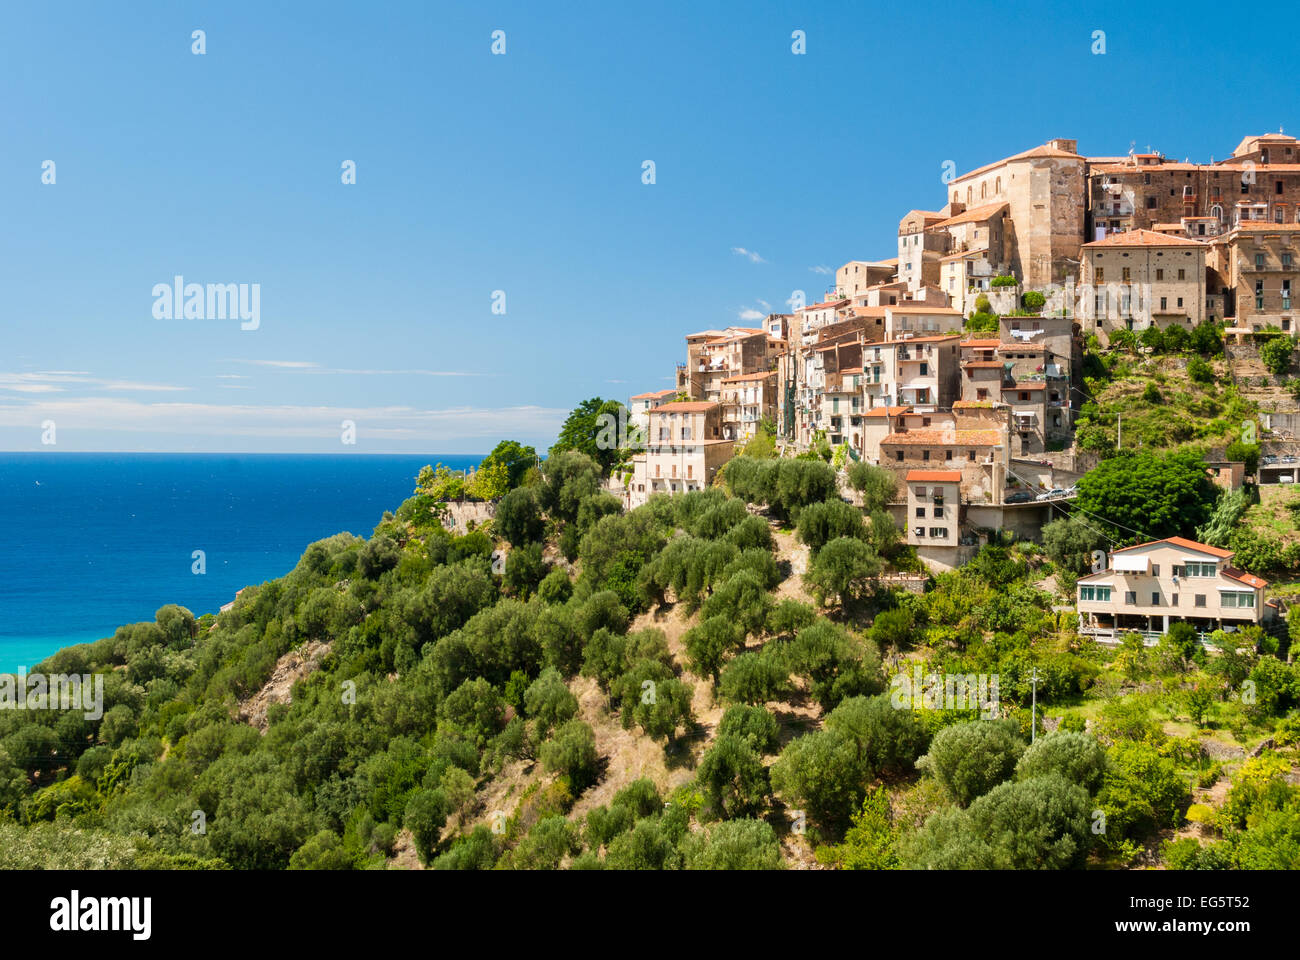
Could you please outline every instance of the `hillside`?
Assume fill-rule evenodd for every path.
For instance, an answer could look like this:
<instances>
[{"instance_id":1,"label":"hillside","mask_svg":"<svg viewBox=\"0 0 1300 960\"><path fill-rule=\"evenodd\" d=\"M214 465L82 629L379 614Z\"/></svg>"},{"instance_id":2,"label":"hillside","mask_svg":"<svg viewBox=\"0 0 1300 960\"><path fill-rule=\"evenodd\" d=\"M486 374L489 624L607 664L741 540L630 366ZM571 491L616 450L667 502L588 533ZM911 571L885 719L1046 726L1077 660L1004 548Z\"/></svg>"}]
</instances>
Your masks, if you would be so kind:
<instances>
[{"instance_id":1,"label":"hillside","mask_svg":"<svg viewBox=\"0 0 1300 960\"><path fill-rule=\"evenodd\" d=\"M226 613L198 618L173 605L96 643L62 650L39 669L105 676L105 715L96 721L71 711L0 712L0 866L207 868L601 868L1056 867L1145 865L1300 866L1300 850L1275 841L1300 829L1300 788L1295 787L1300 674L1268 636L1212 656L1176 637L1156 648L1101 649L1073 633L1073 618L1043 589L1058 568L1033 544L989 545L962 570L935 577L923 595L879 587L879 574L916 565L886 517L843 502L833 469L815 460L735 460L726 487L653 500L628 514L601 487L600 467L572 451L519 479L487 526L459 536L446 532L424 487L380 522L368 541L341 534L311 545L287 576L245 590ZM888 678L915 668L924 674L997 677L995 721L979 719L993 704L922 696L900 701ZM1037 670L1037 744L1031 747L1031 671ZM1106 831L1091 830L1094 810L1105 812ZM1191 776L1204 788L1189 810Z\"/></svg>"}]
</instances>

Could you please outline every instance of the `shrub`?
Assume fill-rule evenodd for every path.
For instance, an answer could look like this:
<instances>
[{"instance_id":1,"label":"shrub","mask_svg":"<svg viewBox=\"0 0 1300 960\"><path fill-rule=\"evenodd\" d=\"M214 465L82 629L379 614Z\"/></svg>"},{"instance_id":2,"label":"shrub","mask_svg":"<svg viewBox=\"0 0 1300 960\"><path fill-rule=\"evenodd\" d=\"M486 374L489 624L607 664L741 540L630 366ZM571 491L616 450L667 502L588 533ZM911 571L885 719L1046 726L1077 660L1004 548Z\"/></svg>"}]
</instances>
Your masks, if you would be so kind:
<instances>
[{"instance_id":1,"label":"shrub","mask_svg":"<svg viewBox=\"0 0 1300 960\"><path fill-rule=\"evenodd\" d=\"M1290 366L1295 347L1295 342L1291 337L1281 336L1275 336L1265 341L1259 348L1260 359L1268 370L1275 375L1281 375L1287 372Z\"/></svg>"},{"instance_id":2,"label":"shrub","mask_svg":"<svg viewBox=\"0 0 1300 960\"><path fill-rule=\"evenodd\" d=\"M919 765L933 775L951 799L963 807L995 786L1010 778L1026 746L1018 733L1018 724L1014 721L980 720L946 727L936 735L928 753Z\"/></svg>"}]
</instances>

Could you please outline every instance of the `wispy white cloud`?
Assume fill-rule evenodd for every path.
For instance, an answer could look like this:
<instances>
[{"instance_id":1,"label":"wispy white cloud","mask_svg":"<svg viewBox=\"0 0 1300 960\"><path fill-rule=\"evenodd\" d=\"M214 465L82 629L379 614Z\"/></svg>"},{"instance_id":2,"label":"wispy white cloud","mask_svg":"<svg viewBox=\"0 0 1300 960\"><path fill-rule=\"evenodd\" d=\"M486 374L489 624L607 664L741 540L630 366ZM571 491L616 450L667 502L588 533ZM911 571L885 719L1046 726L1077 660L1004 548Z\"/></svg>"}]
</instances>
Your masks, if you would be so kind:
<instances>
[{"instance_id":1,"label":"wispy white cloud","mask_svg":"<svg viewBox=\"0 0 1300 960\"><path fill-rule=\"evenodd\" d=\"M278 368L302 369L319 367L319 364L309 361L287 360L237 360L236 362L245 363L260 366Z\"/></svg>"},{"instance_id":2,"label":"wispy white cloud","mask_svg":"<svg viewBox=\"0 0 1300 960\"><path fill-rule=\"evenodd\" d=\"M369 376L396 376L401 375L443 377L469 377L484 376L484 374L461 371L443 371L424 369L370 369L322 367L317 362L293 360L266 360L232 359L224 362L245 364L289 370L305 373L317 374Z\"/></svg>"},{"instance_id":3,"label":"wispy white cloud","mask_svg":"<svg viewBox=\"0 0 1300 960\"><path fill-rule=\"evenodd\" d=\"M60 431L142 433L183 436L189 441L202 437L338 441L342 420L356 423L359 447L365 440L426 441L431 445L463 439L496 440L503 436L555 437L569 410L528 405L493 408L463 406L433 409L398 406L265 405L146 401L115 397L55 397L0 401L0 428L30 428L48 418L56 421Z\"/></svg>"},{"instance_id":4,"label":"wispy white cloud","mask_svg":"<svg viewBox=\"0 0 1300 960\"><path fill-rule=\"evenodd\" d=\"M749 250L743 247L732 247L733 254L745 257L754 263L766 263L767 261L759 254L755 251Z\"/></svg>"},{"instance_id":5,"label":"wispy white cloud","mask_svg":"<svg viewBox=\"0 0 1300 960\"><path fill-rule=\"evenodd\" d=\"M23 393L48 393L65 392L66 386L72 385L91 390L103 390L119 392L170 392L187 391L189 387L158 383L99 378L80 371L36 371L20 373L0 372L0 389Z\"/></svg>"},{"instance_id":6,"label":"wispy white cloud","mask_svg":"<svg viewBox=\"0 0 1300 960\"><path fill-rule=\"evenodd\" d=\"M738 314L738 318L743 321L751 321L763 319L766 315L762 312L751 308L742 308Z\"/></svg>"},{"instance_id":7,"label":"wispy white cloud","mask_svg":"<svg viewBox=\"0 0 1300 960\"><path fill-rule=\"evenodd\" d=\"M822 265L817 265L809 268L811 272L822 275L829 275L834 272L832 268Z\"/></svg>"}]
</instances>

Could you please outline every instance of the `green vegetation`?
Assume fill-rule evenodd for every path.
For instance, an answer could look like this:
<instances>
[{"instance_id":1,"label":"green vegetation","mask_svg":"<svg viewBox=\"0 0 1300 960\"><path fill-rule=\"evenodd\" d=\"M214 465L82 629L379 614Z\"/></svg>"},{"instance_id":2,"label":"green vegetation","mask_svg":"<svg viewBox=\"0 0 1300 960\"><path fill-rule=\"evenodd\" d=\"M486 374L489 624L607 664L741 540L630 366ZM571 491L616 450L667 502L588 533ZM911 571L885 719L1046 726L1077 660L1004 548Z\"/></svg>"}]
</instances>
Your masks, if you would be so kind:
<instances>
[{"instance_id":1,"label":"green vegetation","mask_svg":"<svg viewBox=\"0 0 1300 960\"><path fill-rule=\"evenodd\" d=\"M1181 534L1208 521L1217 498L1217 490L1206 475L1201 457L1194 450L1178 451L1163 455L1143 450L1125 451L1103 462L1078 480L1075 507L1113 540L1132 543Z\"/></svg>"},{"instance_id":2,"label":"green vegetation","mask_svg":"<svg viewBox=\"0 0 1300 960\"><path fill-rule=\"evenodd\" d=\"M1264 512L1289 523L1297 495L1216 497L1188 451L1113 456L1079 483L1081 515L1047 525L1044 548L992 538L966 566L931 577L923 594L890 589L878 577L912 563L883 509L896 492L887 471L854 463L848 475L864 506L844 503L832 467L819 459L736 457L718 487L651 501L627 513L602 488L603 466L579 449L555 450L539 469L528 449L501 445L489 468L508 485L491 528L458 535L443 529L436 512L437 470L365 540L343 534L312 544L288 575L243 591L230 611L200 618L173 604L101 641L62 650L39 669L104 677L105 712L95 721L71 711L0 711L0 867L180 869L370 869L421 864L433 869L774 869L817 862L842 869L1123 867L1151 858L1176 869L1299 867L1300 667L1287 661L1288 640L1256 630L1214 635L1208 651L1181 624L1153 649L1132 638L1110 650L1079 636L1043 586L1079 575L1104 539L1187 532L1189 523L1260 563L1269 544L1300 561L1300 534L1263 536ZM936 700L900 683L928 676L996 679L985 702ZM289 693L267 682L292 667L291 651L303 659ZM810 565L801 577L790 561L806 548Z\"/></svg>"}]
</instances>

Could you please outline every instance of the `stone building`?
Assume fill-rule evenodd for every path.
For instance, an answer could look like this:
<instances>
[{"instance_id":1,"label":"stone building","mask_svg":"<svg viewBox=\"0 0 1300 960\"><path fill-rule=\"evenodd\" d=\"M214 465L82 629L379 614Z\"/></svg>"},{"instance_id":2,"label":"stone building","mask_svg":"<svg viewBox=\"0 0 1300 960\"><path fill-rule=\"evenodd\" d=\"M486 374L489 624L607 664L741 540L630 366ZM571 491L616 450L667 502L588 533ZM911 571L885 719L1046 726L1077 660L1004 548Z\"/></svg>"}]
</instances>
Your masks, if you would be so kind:
<instances>
[{"instance_id":1,"label":"stone building","mask_svg":"<svg viewBox=\"0 0 1300 960\"><path fill-rule=\"evenodd\" d=\"M724 330L709 330L687 335L687 362L678 366L677 377L677 389L695 400L721 402L722 382L726 378L750 373L765 372L772 369L776 349L767 330L741 327L729 327Z\"/></svg>"},{"instance_id":2,"label":"stone building","mask_svg":"<svg viewBox=\"0 0 1300 960\"><path fill-rule=\"evenodd\" d=\"M1186 237L1213 238L1243 222L1300 223L1300 147L1295 138L1280 133L1245 137L1227 159L1208 163L1176 162L1157 152L1140 153L1109 163L1091 163L1088 172L1088 238L1093 241L1115 232L1142 229L1156 230L1156 225L1180 224Z\"/></svg>"},{"instance_id":3,"label":"stone building","mask_svg":"<svg viewBox=\"0 0 1300 960\"><path fill-rule=\"evenodd\" d=\"M720 467L733 455L734 443L723 436L722 407L718 402L676 401L659 405L648 412L649 423L645 451L632 457L632 474L625 491L625 505L632 507L642 504L654 493L675 493L706 488L711 483Z\"/></svg>"},{"instance_id":4,"label":"stone building","mask_svg":"<svg viewBox=\"0 0 1300 960\"><path fill-rule=\"evenodd\" d=\"M1233 318L1235 328L1257 331L1273 326L1287 333L1295 333L1295 297L1300 288L1300 225L1246 222L1222 235L1209 245L1207 253L1207 273L1211 294L1217 293L1222 304L1223 316Z\"/></svg>"},{"instance_id":5,"label":"stone building","mask_svg":"<svg viewBox=\"0 0 1300 960\"><path fill-rule=\"evenodd\" d=\"M1084 283L1079 296L1079 316L1085 330L1107 333L1120 329L1140 331L1154 325L1163 329L1174 323L1189 328L1205 318L1206 264L1208 244L1182 237L1170 236L1144 229L1120 232L1083 245L1083 269Z\"/></svg>"},{"instance_id":6,"label":"stone building","mask_svg":"<svg viewBox=\"0 0 1300 960\"><path fill-rule=\"evenodd\" d=\"M1003 245L1008 271L1030 288L1040 288L1053 283L1060 283L1075 270L1084 233L1086 158L1078 154L1076 139L1053 139L1040 146L971 171L951 181L947 187L950 205L961 204L967 210L1005 202Z\"/></svg>"},{"instance_id":7,"label":"stone building","mask_svg":"<svg viewBox=\"0 0 1300 960\"><path fill-rule=\"evenodd\" d=\"M733 440L747 440L753 437L764 419L775 420L777 374L774 369L769 371L746 374L722 379L721 392L723 438Z\"/></svg>"}]
</instances>

